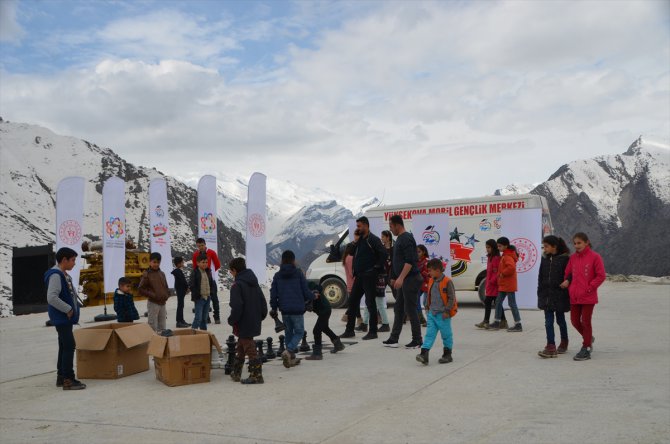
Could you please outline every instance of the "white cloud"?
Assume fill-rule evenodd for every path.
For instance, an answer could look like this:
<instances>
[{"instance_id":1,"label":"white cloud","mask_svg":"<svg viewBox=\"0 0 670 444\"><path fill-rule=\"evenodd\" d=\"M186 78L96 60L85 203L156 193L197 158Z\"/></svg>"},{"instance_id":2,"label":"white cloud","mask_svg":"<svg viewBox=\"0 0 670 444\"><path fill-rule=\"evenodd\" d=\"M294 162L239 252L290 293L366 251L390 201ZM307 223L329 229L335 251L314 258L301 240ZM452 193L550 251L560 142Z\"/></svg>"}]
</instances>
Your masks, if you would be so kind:
<instances>
[{"instance_id":1,"label":"white cloud","mask_svg":"<svg viewBox=\"0 0 670 444\"><path fill-rule=\"evenodd\" d=\"M210 23L202 18L166 11L111 23L97 34L109 53L94 66L47 77L3 73L2 117L37 123L111 147L131 161L153 166L169 173L221 170L243 175L255 170L310 186L357 195L386 191L386 202L484 194L512 182L532 183L544 180L563 162L608 152L623 152L632 140L621 143L629 133L670 135L668 31L658 14L668 8L654 2L504 2L459 4L427 3L391 3L378 10L355 15L336 28L322 31L309 50L293 46L273 56L280 66L272 71L250 69L234 80L211 68L212 61L241 46L246 38L265 39L282 29L300 30L309 10L288 27L268 19L256 30L239 30L229 22ZM646 30L633 36L630 29Z\"/></svg>"},{"instance_id":2,"label":"white cloud","mask_svg":"<svg viewBox=\"0 0 670 444\"><path fill-rule=\"evenodd\" d=\"M2 0L0 3L0 42L18 43L25 34L25 32L17 20L17 12L18 0Z\"/></svg>"}]
</instances>

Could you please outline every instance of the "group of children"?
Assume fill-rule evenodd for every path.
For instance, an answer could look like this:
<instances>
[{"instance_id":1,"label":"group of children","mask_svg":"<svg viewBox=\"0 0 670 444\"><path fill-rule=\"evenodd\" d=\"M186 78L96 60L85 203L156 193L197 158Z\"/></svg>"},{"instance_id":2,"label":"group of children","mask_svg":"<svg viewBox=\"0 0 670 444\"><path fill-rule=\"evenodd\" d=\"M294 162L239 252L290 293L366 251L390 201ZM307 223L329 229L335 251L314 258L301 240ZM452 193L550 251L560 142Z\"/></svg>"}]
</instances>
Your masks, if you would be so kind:
<instances>
[{"instance_id":1,"label":"group of children","mask_svg":"<svg viewBox=\"0 0 670 444\"><path fill-rule=\"evenodd\" d=\"M537 290L538 306L545 313L546 346L537 353L541 358L554 358L567 352L569 341L565 313L570 311L571 323L583 338L581 350L572 358L577 361L590 360L594 340L591 321L594 307L598 302L597 288L605 281L606 276L603 261L600 255L593 251L587 235L581 232L573 235L574 254L570 255L570 251L563 239L553 235L542 238L543 252L539 273ZM486 242L487 256L486 292L484 320L474 326L481 329L498 330L507 327L504 312L503 302L507 298L515 323L513 327L507 328L508 332L522 332L521 320L515 298L517 287L516 262L518 258L516 250L504 236L495 241L491 239ZM554 322L559 325L560 343L556 347ZM495 303L495 317L493 323L489 323L491 310Z\"/></svg>"},{"instance_id":2,"label":"group of children","mask_svg":"<svg viewBox=\"0 0 670 444\"><path fill-rule=\"evenodd\" d=\"M575 253L571 255L564 240L553 235L542 238L543 252L538 279L538 308L544 311L547 345L537 354L543 358L554 358L568 350L568 334L565 313L569 311L572 324L583 338L582 347L573 359L579 361L590 359L594 340L591 322L594 307L598 302L597 290L606 278L602 257L592 250L587 234L578 233L573 236ZM270 291L271 316L276 318L280 312L285 327L286 349L282 355L283 366L290 368L299 364L298 345L304 334L304 315L307 310L317 313L317 321L313 330L314 346L308 360L322 360L322 335L326 334L333 343L332 354L344 349L341 339L329 327L330 305L317 286L310 288L303 273L295 264L295 253L285 250L279 271L274 276ZM238 339L231 379L247 384L263 383L262 362L256 351L254 337L260 335L262 322L268 314L267 303L256 277L243 258L234 258L229 265L229 270L235 280L230 292L230 314L228 321ZM57 264L45 274L50 319L57 328L59 343L57 385L65 390L81 390L87 386L74 378L73 367L74 345L72 326L78 322L77 294L66 271L73 269L77 253L69 248L62 248L56 253ZM486 242L487 257L486 292L484 320L474 326L492 331L506 328L510 332L522 332L522 324L515 297L517 286L516 264L518 257L516 250L505 236L496 240L490 239ZM425 294L426 326L425 340L420 343L421 350L415 359L425 365L429 363L429 354L439 331L443 342L443 353L439 363L452 363L453 336L451 321L458 309L453 281L444 274L445 265L440 259L429 259L424 267L429 278L420 291ZM219 323L217 285L211 271L213 257L201 238L202 243L194 255L194 269L188 282L183 272L184 260L180 257L174 258L175 289L178 297L177 326L206 330L210 303L215 303L215 322ZM166 328L166 304L169 294L166 276L160 269L161 255L155 252L150 254L150 266L143 274L138 289L140 295L147 298L148 324L159 333ZM114 306L118 322L132 322L140 318L133 301L130 279L121 277L114 295ZM184 298L189 291L195 306L194 322L188 325L183 318ZM506 325L503 303L506 298L509 304L515 323L511 328ZM242 368L245 358L249 358L249 378L241 379ZM560 345L555 344L554 321L559 325ZM490 322L491 309L495 310L494 321Z\"/></svg>"}]
</instances>

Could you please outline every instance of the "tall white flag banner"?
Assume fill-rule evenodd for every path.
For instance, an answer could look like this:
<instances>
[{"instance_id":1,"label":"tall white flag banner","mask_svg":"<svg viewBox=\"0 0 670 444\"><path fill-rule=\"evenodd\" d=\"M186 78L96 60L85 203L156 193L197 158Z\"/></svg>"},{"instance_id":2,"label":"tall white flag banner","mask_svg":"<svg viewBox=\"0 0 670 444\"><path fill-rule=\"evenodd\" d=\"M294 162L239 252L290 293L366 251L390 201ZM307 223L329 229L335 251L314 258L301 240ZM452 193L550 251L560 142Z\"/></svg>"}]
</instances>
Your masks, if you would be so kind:
<instances>
[{"instance_id":1,"label":"tall white flag banner","mask_svg":"<svg viewBox=\"0 0 670 444\"><path fill-rule=\"evenodd\" d=\"M428 251L429 259L436 258L448 262L445 271L446 276L451 276L451 269L452 265L456 266L454 271L460 274L466 271L459 268L460 262L457 265L454 260L450 246L449 225L449 215L441 213L439 214L421 214L413 215L412 222L413 234L417 245L424 244Z\"/></svg>"},{"instance_id":2,"label":"tall white flag banner","mask_svg":"<svg viewBox=\"0 0 670 444\"><path fill-rule=\"evenodd\" d=\"M56 198L56 250L65 247L71 248L79 254L75 266L68 274L71 276L74 287L78 287L80 271L83 262L81 245L83 232L83 217L84 201L85 179L82 177L66 177L60 181L57 187Z\"/></svg>"},{"instance_id":3,"label":"tall white flag banner","mask_svg":"<svg viewBox=\"0 0 670 444\"><path fill-rule=\"evenodd\" d=\"M165 179L161 178L152 179L149 186L150 235L150 248L151 252L157 252L161 254L162 258L160 268L165 274L169 288L174 288L174 277L172 273L171 234L169 224L167 193L167 184Z\"/></svg>"},{"instance_id":4,"label":"tall white flag banner","mask_svg":"<svg viewBox=\"0 0 670 444\"><path fill-rule=\"evenodd\" d=\"M217 224L217 207L216 203L217 191L216 178L211 175L205 175L199 180L198 187L198 213L197 217L198 231L198 237L205 240L208 248L218 253ZM213 262L211 266L213 277L216 275Z\"/></svg>"},{"instance_id":5,"label":"tall white flag banner","mask_svg":"<svg viewBox=\"0 0 670 444\"><path fill-rule=\"evenodd\" d=\"M537 283L541 259L542 219L542 208L533 209L503 210L501 216L503 231L503 236L508 237L511 244L516 247L519 257L517 264L517 277L518 289L516 293L516 300L519 308L537 308Z\"/></svg>"},{"instance_id":6,"label":"tall white flag banner","mask_svg":"<svg viewBox=\"0 0 670 444\"><path fill-rule=\"evenodd\" d=\"M256 275L260 283L264 283L266 279L267 256L266 251L266 227L267 223L266 206L266 176L255 171L250 178L248 188L246 231L246 259L247 265Z\"/></svg>"},{"instance_id":7,"label":"tall white flag banner","mask_svg":"<svg viewBox=\"0 0 670 444\"><path fill-rule=\"evenodd\" d=\"M125 275L125 253L126 231L125 208L125 184L123 180L117 177L111 177L104 183L102 196L103 206L103 218L102 222L103 242L103 266L104 288L104 293L114 292L118 285L118 279Z\"/></svg>"}]
</instances>

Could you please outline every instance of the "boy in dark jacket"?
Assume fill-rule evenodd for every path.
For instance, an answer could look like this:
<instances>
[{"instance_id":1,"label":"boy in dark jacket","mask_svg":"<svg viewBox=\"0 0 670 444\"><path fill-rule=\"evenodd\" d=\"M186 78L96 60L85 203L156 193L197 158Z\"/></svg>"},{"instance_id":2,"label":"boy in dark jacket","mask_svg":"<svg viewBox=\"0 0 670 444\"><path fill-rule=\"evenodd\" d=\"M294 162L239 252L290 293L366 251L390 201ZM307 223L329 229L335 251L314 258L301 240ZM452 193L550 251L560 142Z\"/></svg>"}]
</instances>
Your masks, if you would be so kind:
<instances>
[{"instance_id":1,"label":"boy in dark jacket","mask_svg":"<svg viewBox=\"0 0 670 444\"><path fill-rule=\"evenodd\" d=\"M244 384L260 384L264 382L262 374L262 358L258 357L253 337L261 335L261 322L268 315L267 303L253 271L247 268L244 258L234 258L229 265L229 269L235 280L230 292L230 304L231 312L227 322L233 327L234 334L238 336L236 355L231 373L231 378ZM249 375L247 379L241 380L241 371L246 355L249 359Z\"/></svg>"},{"instance_id":2,"label":"boy in dark jacket","mask_svg":"<svg viewBox=\"0 0 670 444\"><path fill-rule=\"evenodd\" d=\"M74 268L78 252L66 247L58 249L55 257L57 264L46 272L44 276L44 281L47 287L47 293L48 313L51 324L55 327L58 335L57 386L67 390L78 390L85 389L86 385L75 379L74 366L75 341L73 333L73 326L79 322L79 308L77 300L77 293L68 272Z\"/></svg>"},{"instance_id":3,"label":"boy in dark jacket","mask_svg":"<svg viewBox=\"0 0 670 444\"><path fill-rule=\"evenodd\" d=\"M121 277L118 281L118 287L114 294L114 309L117 315L117 322L132 322L135 320L139 320L139 315L133 300L133 295L130 293L131 289L131 280L125 277Z\"/></svg>"},{"instance_id":4,"label":"boy in dark jacket","mask_svg":"<svg viewBox=\"0 0 670 444\"><path fill-rule=\"evenodd\" d=\"M303 336L304 330L304 316L306 304L314 299L314 296L307 286L307 282L301 270L295 266L295 255L292 251L288 250L282 253L282 262L279 270L273 278L271 286L271 297L270 301L274 317L279 310L282 314L282 320L285 326L286 351L282 355L283 365L287 368L300 364L300 359L296 358L299 343Z\"/></svg>"},{"instance_id":5,"label":"boy in dark jacket","mask_svg":"<svg viewBox=\"0 0 670 444\"><path fill-rule=\"evenodd\" d=\"M333 341L334 348L330 353L337 353L345 348L340 339L329 327L329 320L332 311L331 306L327 298L323 296L322 289L319 285L311 282L307 285L313 293L315 297L312 305L314 313L317 314L318 318L313 330L314 344L311 355L305 358L307 360L322 360L322 333L324 333Z\"/></svg>"},{"instance_id":6,"label":"boy in dark jacket","mask_svg":"<svg viewBox=\"0 0 670 444\"><path fill-rule=\"evenodd\" d=\"M212 298L216 293L216 283L212 277L211 270L208 266L208 259L206 254L201 254L197 259L197 268L192 272L190 285L191 291L191 299L195 304L195 311L194 320L192 325L192 329L196 329L207 330L207 320L209 308Z\"/></svg>"},{"instance_id":7,"label":"boy in dark jacket","mask_svg":"<svg viewBox=\"0 0 670 444\"><path fill-rule=\"evenodd\" d=\"M184 266L184 261L182 257L176 256L173 261L175 267L171 273L174 277L174 286L177 297L178 303L176 315L176 328L185 328L190 326L190 324L186 323L183 316L185 295L190 291L188 282L182 269Z\"/></svg>"}]
</instances>

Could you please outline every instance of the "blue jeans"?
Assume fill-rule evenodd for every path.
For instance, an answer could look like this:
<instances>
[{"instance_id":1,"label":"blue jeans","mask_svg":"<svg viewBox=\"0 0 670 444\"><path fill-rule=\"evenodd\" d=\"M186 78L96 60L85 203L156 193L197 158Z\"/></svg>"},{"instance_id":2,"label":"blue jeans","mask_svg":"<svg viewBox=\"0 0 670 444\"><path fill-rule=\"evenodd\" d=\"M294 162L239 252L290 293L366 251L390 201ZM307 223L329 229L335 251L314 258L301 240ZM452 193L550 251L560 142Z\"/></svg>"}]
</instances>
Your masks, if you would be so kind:
<instances>
[{"instance_id":1,"label":"blue jeans","mask_svg":"<svg viewBox=\"0 0 670 444\"><path fill-rule=\"evenodd\" d=\"M515 296L515 292L500 292L497 298L496 302L495 321L501 321L504 310L503 303L506 297L508 297L509 307L512 312L515 323L520 323L521 321L520 314L516 303Z\"/></svg>"},{"instance_id":2,"label":"blue jeans","mask_svg":"<svg viewBox=\"0 0 670 444\"><path fill-rule=\"evenodd\" d=\"M195 309L194 320L192 326L193 329L207 330L207 321L209 310L210 302L210 298L206 299L200 298L195 303Z\"/></svg>"},{"instance_id":3,"label":"blue jeans","mask_svg":"<svg viewBox=\"0 0 670 444\"><path fill-rule=\"evenodd\" d=\"M559 327L561 339L563 341L568 341L568 333L566 321L564 312L559 311L553 312L555 311L545 310L545 324L547 339L547 343L555 345L554 320L554 316Z\"/></svg>"},{"instance_id":4,"label":"blue jeans","mask_svg":"<svg viewBox=\"0 0 670 444\"><path fill-rule=\"evenodd\" d=\"M453 336L451 324L451 318L442 319L442 313L435 314L430 311L427 314L427 327L424 340L422 347L424 349L431 349L436 338L438 330L442 338L443 347L451 349L453 348Z\"/></svg>"},{"instance_id":5,"label":"blue jeans","mask_svg":"<svg viewBox=\"0 0 670 444\"><path fill-rule=\"evenodd\" d=\"M302 339L304 332L304 315L292 315L282 314L282 319L285 326L285 339L286 349L294 353L298 352L298 345Z\"/></svg>"},{"instance_id":6,"label":"blue jeans","mask_svg":"<svg viewBox=\"0 0 670 444\"><path fill-rule=\"evenodd\" d=\"M67 379L74 379L75 377L74 367L75 341L73 334L73 325L68 323L68 324L54 326L58 334L58 347L57 376L61 376Z\"/></svg>"}]
</instances>

